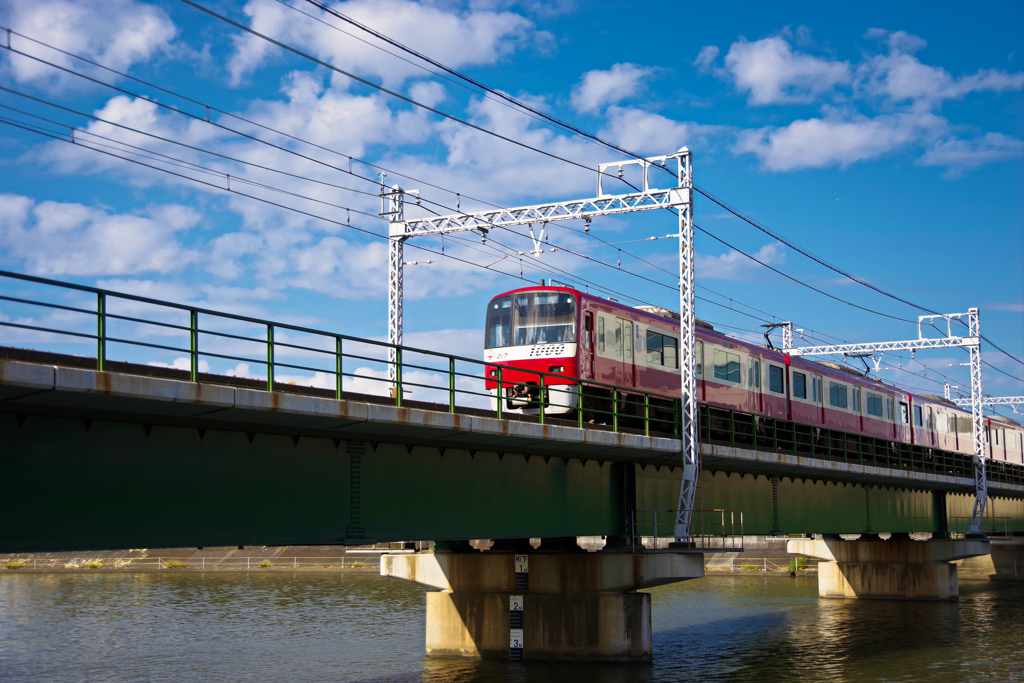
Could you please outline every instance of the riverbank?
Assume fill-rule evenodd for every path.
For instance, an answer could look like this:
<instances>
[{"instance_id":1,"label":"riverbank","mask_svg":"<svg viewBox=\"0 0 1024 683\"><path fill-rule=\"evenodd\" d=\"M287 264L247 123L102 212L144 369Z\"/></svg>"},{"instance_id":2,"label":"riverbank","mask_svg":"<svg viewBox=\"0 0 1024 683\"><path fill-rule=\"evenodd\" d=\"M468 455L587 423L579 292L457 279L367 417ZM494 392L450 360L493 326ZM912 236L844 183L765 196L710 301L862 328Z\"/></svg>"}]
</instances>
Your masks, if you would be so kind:
<instances>
[{"instance_id":1,"label":"riverbank","mask_svg":"<svg viewBox=\"0 0 1024 683\"><path fill-rule=\"evenodd\" d=\"M388 552L403 552L389 548L370 546L358 548L338 546L230 546L226 547L84 551L69 553L28 553L0 555L0 566L4 571L93 572L116 571L144 572L151 571L308 571L313 572L336 571L379 572L379 556Z\"/></svg>"},{"instance_id":2,"label":"riverbank","mask_svg":"<svg viewBox=\"0 0 1024 683\"><path fill-rule=\"evenodd\" d=\"M340 571L379 572L380 555L391 552L414 552L401 544L378 544L374 546L353 547L337 546L260 546L82 551L71 553L29 553L0 555L0 572L103 572L118 571L141 572L187 571L335 572ZM705 570L709 573L766 574L816 573L816 562L787 554L784 543L751 537L744 552L708 554L705 558Z\"/></svg>"}]
</instances>

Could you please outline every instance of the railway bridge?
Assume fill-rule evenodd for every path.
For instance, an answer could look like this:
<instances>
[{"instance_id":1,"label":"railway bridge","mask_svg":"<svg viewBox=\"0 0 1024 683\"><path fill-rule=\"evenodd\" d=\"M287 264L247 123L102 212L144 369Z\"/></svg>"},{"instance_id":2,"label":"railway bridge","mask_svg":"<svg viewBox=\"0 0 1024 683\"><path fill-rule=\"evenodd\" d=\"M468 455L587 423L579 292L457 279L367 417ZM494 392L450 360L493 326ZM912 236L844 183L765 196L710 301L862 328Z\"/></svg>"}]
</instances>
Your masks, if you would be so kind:
<instances>
[{"instance_id":1,"label":"railway bridge","mask_svg":"<svg viewBox=\"0 0 1024 683\"><path fill-rule=\"evenodd\" d=\"M973 465L967 456L776 421L708 405L700 406L700 472L692 547L666 549L682 475L678 426L638 412L605 424L496 413L481 401L486 364L474 359L25 277L35 290L2 297L11 306L46 306L61 313L61 323L8 314L0 344L0 453L6 509L0 521L0 552L232 545L335 544L433 540L431 551L385 556L381 571L441 589L428 594L427 652L437 655L642 660L651 658L650 597L636 589L703 576L703 553L720 551L752 534L795 535L793 550L823 560L819 588L825 596L956 599L956 559L988 554L988 540L962 538L974 500ZM990 463L988 528L1008 535L1024 533L1024 466ZM213 364L243 360L265 365L261 377L228 376ZM575 541L580 536L605 536L604 549L586 553ZM145 362L155 352L183 353L184 363ZM241 343L265 350L265 357L237 349ZM482 552L472 539L491 539L491 548ZM638 405L669 397L639 396Z\"/></svg>"}]
</instances>

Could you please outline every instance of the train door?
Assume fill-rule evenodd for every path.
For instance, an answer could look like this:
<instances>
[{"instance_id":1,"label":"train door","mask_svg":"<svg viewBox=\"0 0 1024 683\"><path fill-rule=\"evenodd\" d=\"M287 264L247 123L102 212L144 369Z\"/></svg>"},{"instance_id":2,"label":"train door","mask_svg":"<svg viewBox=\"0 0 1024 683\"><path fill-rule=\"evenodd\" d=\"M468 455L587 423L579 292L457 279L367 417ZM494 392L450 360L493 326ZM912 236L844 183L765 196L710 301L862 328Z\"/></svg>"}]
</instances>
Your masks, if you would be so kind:
<instances>
[{"instance_id":1,"label":"train door","mask_svg":"<svg viewBox=\"0 0 1024 683\"><path fill-rule=\"evenodd\" d=\"M910 424L910 410L908 402L904 401L899 401L898 424L898 440L908 443L914 443L913 434L913 430Z\"/></svg>"},{"instance_id":2,"label":"train door","mask_svg":"<svg viewBox=\"0 0 1024 683\"><path fill-rule=\"evenodd\" d=\"M620 323L622 327L623 351L622 377L623 379L622 386L635 387L634 341L634 322L620 318Z\"/></svg>"},{"instance_id":3,"label":"train door","mask_svg":"<svg viewBox=\"0 0 1024 683\"><path fill-rule=\"evenodd\" d=\"M763 406L761 388L761 359L751 354L748 358L748 380L749 394L752 400L748 407L754 412L763 413Z\"/></svg>"},{"instance_id":4,"label":"train door","mask_svg":"<svg viewBox=\"0 0 1024 683\"><path fill-rule=\"evenodd\" d=\"M823 396L823 379L821 375L812 375L812 391L813 401L816 407L819 419L821 424L825 424Z\"/></svg>"},{"instance_id":5,"label":"train door","mask_svg":"<svg viewBox=\"0 0 1024 683\"><path fill-rule=\"evenodd\" d=\"M591 311L584 314L584 347L582 355L581 353L580 374L581 378L594 378L594 372L595 343L594 328L594 315Z\"/></svg>"}]
</instances>

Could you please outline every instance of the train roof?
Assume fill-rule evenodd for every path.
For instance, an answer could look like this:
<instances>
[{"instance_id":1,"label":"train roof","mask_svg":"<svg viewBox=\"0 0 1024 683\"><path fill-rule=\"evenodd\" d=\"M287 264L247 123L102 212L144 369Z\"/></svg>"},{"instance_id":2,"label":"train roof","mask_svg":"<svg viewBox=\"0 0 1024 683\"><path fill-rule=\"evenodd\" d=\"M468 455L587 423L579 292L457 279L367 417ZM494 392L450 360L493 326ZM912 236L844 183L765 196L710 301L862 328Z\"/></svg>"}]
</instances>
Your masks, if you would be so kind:
<instances>
[{"instance_id":1,"label":"train roof","mask_svg":"<svg viewBox=\"0 0 1024 683\"><path fill-rule=\"evenodd\" d=\"M932 394L921 393L916 395L934 402L939 403L962 410L963 408L951 400L944 397Z\"/></svg>"}]
</instances>

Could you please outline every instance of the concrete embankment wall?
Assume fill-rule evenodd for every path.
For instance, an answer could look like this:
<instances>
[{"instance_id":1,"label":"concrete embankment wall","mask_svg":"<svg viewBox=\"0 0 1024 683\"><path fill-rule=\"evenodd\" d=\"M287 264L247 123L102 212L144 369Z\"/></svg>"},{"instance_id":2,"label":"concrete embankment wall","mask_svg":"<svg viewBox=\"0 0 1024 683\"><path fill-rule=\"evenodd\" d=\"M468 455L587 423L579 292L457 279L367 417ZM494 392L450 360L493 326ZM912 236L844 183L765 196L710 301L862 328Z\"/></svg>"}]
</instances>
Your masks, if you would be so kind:
<instances>
[{"instance_id":1,"label":"concrete embankment wall","mask_svg":"<svg viewBox=\"0 0 1024 683\"><path fill-rule=\"evenodd\" d=\"M766 572L815 571L817 566L817 560L803 558L787 552L787 543L790 537L758 536L744 536L744 550L740 552L719 553L706 555L706 572Z\"/></svg>"}]
</instances>

